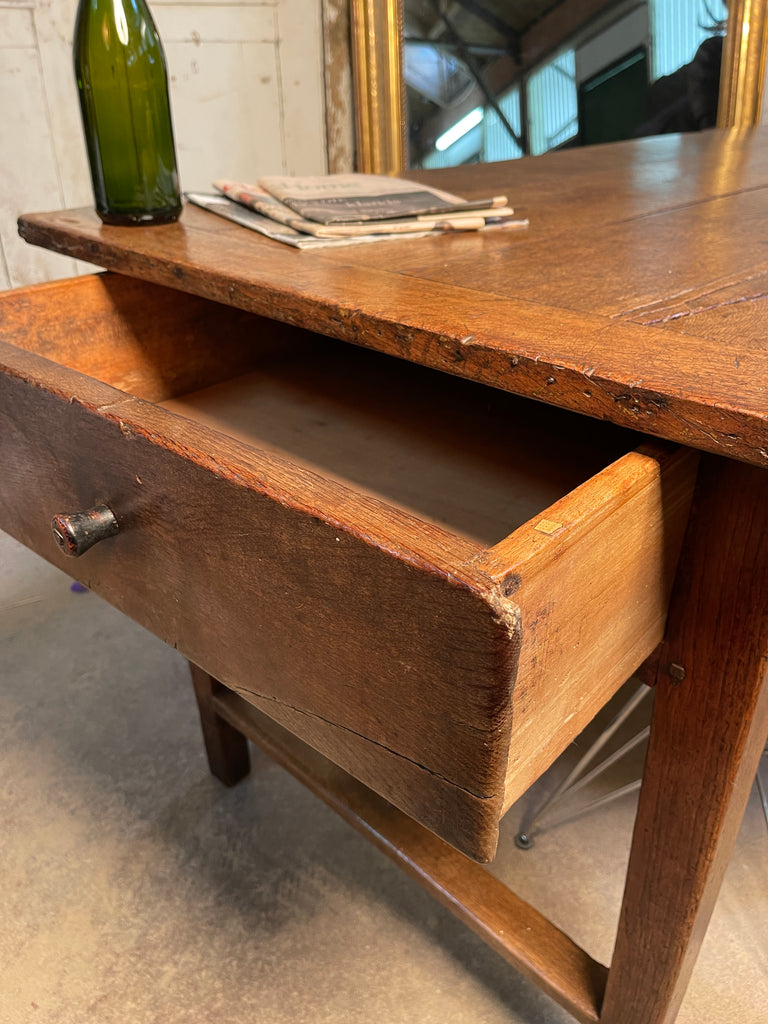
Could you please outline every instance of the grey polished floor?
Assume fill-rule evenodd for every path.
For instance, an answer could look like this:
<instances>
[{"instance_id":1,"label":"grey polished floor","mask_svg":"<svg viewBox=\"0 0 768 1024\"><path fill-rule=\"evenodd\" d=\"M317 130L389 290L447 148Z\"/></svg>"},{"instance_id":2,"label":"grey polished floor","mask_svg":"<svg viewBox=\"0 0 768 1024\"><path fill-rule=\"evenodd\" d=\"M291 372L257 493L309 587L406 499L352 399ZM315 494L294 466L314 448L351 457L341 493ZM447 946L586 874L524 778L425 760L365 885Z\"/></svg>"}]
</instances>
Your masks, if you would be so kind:
<instances>
[{"instance_id":1,"label":"grey polished floor","mask_svg":"<svg viewBox=\"0 0 768 1024\"><path fill-rule=\"evenodd\" d=\"M0 534L0 1024L204 1024L320 1024L342 1022L389 1024L564 1024L572 1019L514 972L299 784L257 752L251 778L227 791L207 773L185 661L90 593L72 593L67 577ZM532 851L518 851L511 840L520 811L512 808L494 870L604 962L610 958L634 809L631 796L585 818L541 835ZM680 1020L684 1024L764 1024L768 1016L768 834L754 793Z\"/></svg>"}]
</instances>

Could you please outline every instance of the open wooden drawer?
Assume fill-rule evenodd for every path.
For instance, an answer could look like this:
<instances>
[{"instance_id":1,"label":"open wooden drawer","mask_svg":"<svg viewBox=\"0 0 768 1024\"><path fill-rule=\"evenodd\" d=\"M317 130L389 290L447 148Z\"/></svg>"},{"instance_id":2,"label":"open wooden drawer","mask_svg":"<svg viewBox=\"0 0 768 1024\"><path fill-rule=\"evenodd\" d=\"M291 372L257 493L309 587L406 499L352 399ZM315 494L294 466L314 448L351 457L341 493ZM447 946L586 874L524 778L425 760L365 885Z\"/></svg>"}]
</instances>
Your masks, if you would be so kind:
<instances>
[{"instance_id":1,"label":"open wooden drawer","mask_svg":"<svg viewBox=\"0 0 768 1024\"><path fill-rule=\"evenodd\" d=\"M181 293L108 273L0 294L0 527L63 568L390 801L477 860L492 857L503 812L555 758L659 642L695 476L696 454L659 443L643 444L625 431ZM104 504L114 511L119 531L76 560L64 558L51 537L51 517Z\"/></svg>"}]
</instances>

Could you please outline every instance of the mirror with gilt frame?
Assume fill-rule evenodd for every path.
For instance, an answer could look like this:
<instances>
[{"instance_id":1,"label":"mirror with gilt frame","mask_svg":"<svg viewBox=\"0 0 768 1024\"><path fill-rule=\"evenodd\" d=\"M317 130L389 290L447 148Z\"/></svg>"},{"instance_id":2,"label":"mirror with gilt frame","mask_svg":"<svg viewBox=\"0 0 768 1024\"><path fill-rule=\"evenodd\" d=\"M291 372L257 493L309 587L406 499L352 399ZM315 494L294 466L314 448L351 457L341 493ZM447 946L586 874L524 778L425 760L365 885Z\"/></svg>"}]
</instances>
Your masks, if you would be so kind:
<instances>
[{"instance_id":1,"label":"mirror with gilt frame","mask_svg":"<svg viewBox=\"0 0 768 1024\"><path fill-rule=\"evenodd\" d=\"M685 4L658 0L349 0L357 171L398 174L409 168L502 159L560 147L656 133L658 122L638 112L652 95L657 105L677 101L676 88L692 90L691 81L704 79L711 117L706 112L694 123L662 117L662 131L755 126L761 120L768 34L768 0L697 0L687 26L682 24ZM446 161L436 146L466 116L484 119L485 148L466 139ZM564 127L541 135L539 110L561 101L537 99L548 75L565 99ZM668 67L677 37L679 46L695 44L687 65L674 72ZM664 16L665 48L655 44ZM502 147L487 144L494 126ZM625 115L623 123L611 128L618 108ZM594 42L598 39L609 48L603 53Z\"/></svg>"}]
</instances>

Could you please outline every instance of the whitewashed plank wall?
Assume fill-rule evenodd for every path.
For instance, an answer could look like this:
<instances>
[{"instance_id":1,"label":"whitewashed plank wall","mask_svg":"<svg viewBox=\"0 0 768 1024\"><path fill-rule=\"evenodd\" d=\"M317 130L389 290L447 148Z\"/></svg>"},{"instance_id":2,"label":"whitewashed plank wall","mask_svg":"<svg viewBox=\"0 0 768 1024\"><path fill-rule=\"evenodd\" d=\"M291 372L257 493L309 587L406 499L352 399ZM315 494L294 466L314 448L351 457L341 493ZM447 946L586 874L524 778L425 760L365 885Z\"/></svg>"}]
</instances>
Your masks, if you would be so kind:
<instances>
[{"instance_id":1,"label":"whitewashed plank wall","mask_svg":"<svg viewBox=\"0 0 768 1024\"><path fill-rule=\"evenodd\" d=\"M171 94L182 188L206 189L214 177L225 176L252 178L268 173L324 173L326 158L321 0L266 0L230 2L223 0L149 0L164 44L171 78ZM24 244L17 236L16 220L18 213L92 204L92 196L73 75L71 48L77 0L0 0L0 289L61 277L92 268Z\"/></svg>"}]
</instances>

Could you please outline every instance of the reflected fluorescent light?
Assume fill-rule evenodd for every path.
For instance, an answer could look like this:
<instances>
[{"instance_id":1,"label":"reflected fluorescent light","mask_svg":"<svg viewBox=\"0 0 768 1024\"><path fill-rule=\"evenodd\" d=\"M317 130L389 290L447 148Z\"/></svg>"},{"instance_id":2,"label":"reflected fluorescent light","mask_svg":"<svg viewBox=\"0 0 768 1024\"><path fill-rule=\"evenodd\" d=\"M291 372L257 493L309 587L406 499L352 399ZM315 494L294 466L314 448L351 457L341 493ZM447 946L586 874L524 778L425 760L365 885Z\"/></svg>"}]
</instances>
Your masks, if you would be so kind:
<instances>
[{"instance_id":1,"label":"reflected fluorescent light","mask_svg":"<svg viewBox=\"0 0 768 1024\"><path fill-rule=\"evenodd\" d=\"M457 122L437 139L435 143L435 148L439 151L443 151L460 139L483 120L484 112L482 107L477 107Z\"/></svg>"}]
</instances>

